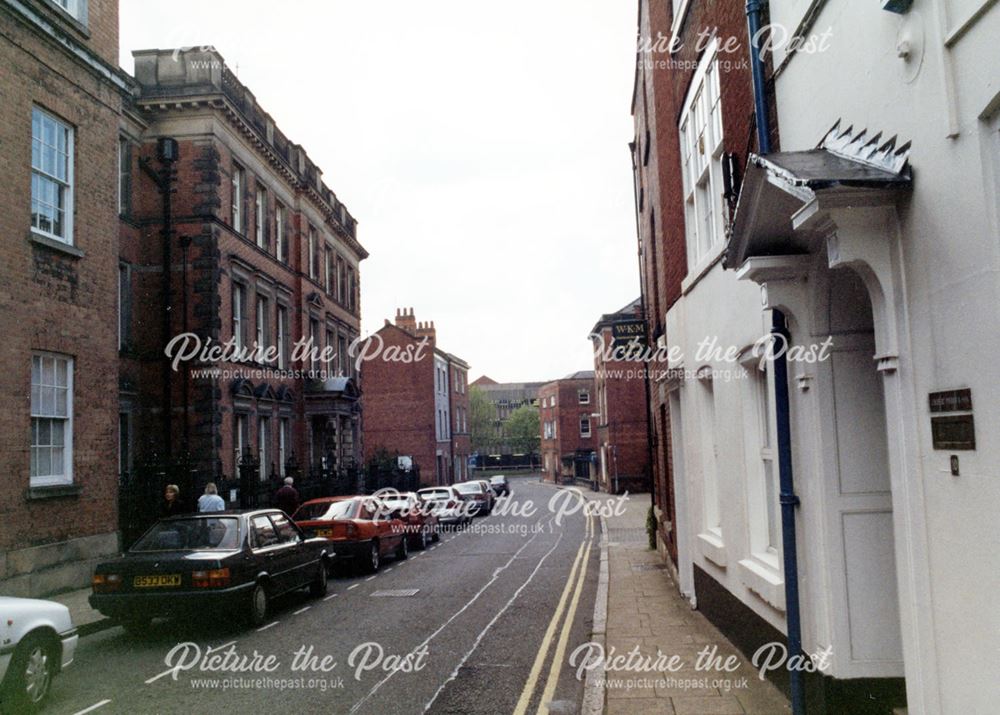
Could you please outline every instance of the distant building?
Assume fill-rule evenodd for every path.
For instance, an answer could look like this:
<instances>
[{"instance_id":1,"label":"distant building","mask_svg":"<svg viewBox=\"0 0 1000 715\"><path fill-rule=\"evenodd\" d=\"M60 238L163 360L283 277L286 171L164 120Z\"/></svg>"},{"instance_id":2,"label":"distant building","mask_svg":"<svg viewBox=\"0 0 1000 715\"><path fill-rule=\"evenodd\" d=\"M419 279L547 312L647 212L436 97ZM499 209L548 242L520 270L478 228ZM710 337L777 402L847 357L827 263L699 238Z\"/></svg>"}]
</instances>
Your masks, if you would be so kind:
<instances>
[{"instance_id":1,"label":"distant building","mask_svg":"<svg viewBox=\"0 0 1000 715\"><path fill-rule=\"evenodd\" d=\"M538 391L541 437L540 447L544 479L556 483L579 481L591 486L596 476L596 456L595 387L593 371L581 371L542 385Z\"/></svg>"},{"instance_id":2,"label":"distant building","mask_svg":"<svg viewBox=\"0 0 1000 715\"><path fill-rule=\"evenodd\" d=\"M469 437L468 428L468 364L458 357L437 348L434 322L416 322L412 308L398 310L393 324L388 321L374 334L382 347L381 356L408 353L414 358L407 362L376 358L365 361L362 366L362 383L365 407L364 438L366 462L383 450L409 457L419 468L422 485L448 484L468 478Z\"/></svg>"},{"instance_id":3,"label":"distant building","mask_svg":"<svg viewBox=\"0 0 1000 715\"><path fill-rule=\"evenodd\" d=\"M529 382L499 383L484 375L479 378L471 384L482 392L494 407L495 411L495 417L493 425L493 433L494 441L489 450L491 454L511 454L513 449L505 439L505 426L512 413L521 407L527 405L538 406L538 390L545 382Z\"/></svg>"},{"instance_id":4,"label":"distant building","mask_svg":"<svg viewBox=\"0 0 1000 715\"><path fill-rule=\"evenodd\" d=\"M640 345L646 333L640 298L616 312L603 315L591 331L595 357L596 421L599 472L598 481L601 490L615 493L648 491L650 479L650 448L648 415L646 397L646 371L650 366L640 361L604 358L622 357L626 345ZM615 347L623 349L614 352Z\"/></svg>"}]
</instances>

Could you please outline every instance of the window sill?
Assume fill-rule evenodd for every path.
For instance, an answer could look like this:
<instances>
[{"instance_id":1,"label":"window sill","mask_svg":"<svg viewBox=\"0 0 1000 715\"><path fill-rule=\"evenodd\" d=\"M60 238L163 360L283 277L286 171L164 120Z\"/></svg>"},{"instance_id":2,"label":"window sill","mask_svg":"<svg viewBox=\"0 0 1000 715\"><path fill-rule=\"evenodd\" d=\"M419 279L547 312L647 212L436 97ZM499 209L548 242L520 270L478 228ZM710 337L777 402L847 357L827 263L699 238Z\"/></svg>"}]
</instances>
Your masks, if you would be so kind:
<instances>
[{"instance_id":1,"label":"window sill","mask_svg":"<svg viewBox=\"0 0 1000 715\"><path fill-rule=\"evenodd\" d=\"M697 538L701 553L704 557L716 565L722 568L726 568L728 563L728 559L724 543L721 538L721 536L711 532L697 534Z\"/></svg>"},{"instance_id":2,"label":"window sill","mask_svg":"<svg viewBox=\"0 0 1000 715\"><path fill-rule=\"evenodd\" d=\"M744 585L771 606L780 611L785 612L784 581L779 573L753 557L738 561L740 569L740 579Z\"/></svg>"},{"instance_id":3,"label":"window sill","mask_svg":"<svg viewBox=\"0 0 1000 715\"><path fill-rule=\"evenodd\" d=\"M687 295L695 286L722 258L725 253L727 245L727 241L721 241L720 245L704 256L701 261L690 270L682 282L681 289L683 295Z\"/></svg>"},{"instance_id":4,"label":"window sill","mask_svg":"<svg viewBox=\"0 0 1000 715\"><path fill-rule=\"evenodd\" d=\"M29 241L35 244L67 255L74 258L81 258L85 255L83 251L72 245L50 237L32 230L29 235Z\"/></svg>"},{"instance_id":5,"label":"window sill","mask_svg":"<svg viewBox=\"0 0 1000 715\"><path fill-rule=\"evenodd\" d=\"M26 500L31 501L64 498L78 498L83 489L77 484L52 484L54 485L34 486L29 487L26 494Z\"/></svg>"}]
</instances>

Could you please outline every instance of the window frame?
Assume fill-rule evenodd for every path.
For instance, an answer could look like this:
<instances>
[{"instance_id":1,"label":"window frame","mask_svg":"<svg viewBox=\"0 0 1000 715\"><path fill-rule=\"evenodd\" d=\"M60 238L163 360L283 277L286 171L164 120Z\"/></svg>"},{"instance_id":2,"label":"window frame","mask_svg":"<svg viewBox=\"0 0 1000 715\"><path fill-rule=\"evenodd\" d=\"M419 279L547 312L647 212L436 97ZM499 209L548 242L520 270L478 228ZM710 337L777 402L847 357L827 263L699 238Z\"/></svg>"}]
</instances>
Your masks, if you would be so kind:
<instances>
[{"instance_id":1,"label":"window frame","mask_svg":"<svg viewBox=\"0 0 1000 715\"><path fill-rule=\"evenodd\" d=\"M55 447L50 439L47 445L35 444L36 429L35 420L63 421L63 445L62 474L53 474L50 469L48 474L35 474L37 461L30 459L29 482L31 487L39 487L72 485L74 481L73 458L74 398L75 382L74 378L75 358L69 355L45 351L31 351L31 396L29 413L30 431L29 453L33 457L36 449L47 448L51 450ZM49 359L56 361L54 369L58 375L58 361L66 362L66 386L41 382L35 383L35 359L43 360ZM44 413L36 403L35 397L36 387L40 403L42 398L41 393L42 388L65 389L65 416L58 415L56 396L53 392L54 407L51 413ZM40 364L39 375L43 374L44 367ZM51 466L51 451L49 455Z\"/></svg>"},{"instance_id":2,"label":"window frame","mask_svg":"<svg viewBox=\"0 0 1000 715\"><path fill-rule=\"evenodd\" d=\"M31 184L29 193L32 217L30 223L32 233L75 247L74 222L75 200L75 127L58 116L38 105L33 105L31 119L32 132L31 137L30 168ZM65 132L66 150L65 156L66 168L66 178L61 179L40 167L36 167L34 159L34 144L36 140L42 144L42 135L36 136L34 130L36 113L42 122L47 120L53 123L59 131ZM36 197L35 180L36 175L41 179L55 183L63 188L63 201L61 209L63 216L63 236L35 225L34 203L40 202L40 197ZM58 152L58 144L54 149ZM38 156L41 160L41 151Z\"/></svg>"},{"instance_id":3,"label":"window frame","mask_svg":"<svg viewBox=\"0 0 1000 715\"><path fill-rule=\"evenodd\" d=\"M255 216L255 245L263 250L267 250L267 239L265 230L267 218L267 191L265 187L258 182L255 186L254 202Z\"/></svg>"},{"instance_id":4,"label":"window frame","mask_svg":"<svg viewBox=\"0 0 1000 715\"><path fill-rule=\"evenodd\" d=\"M586 416L581 416L579 420L580 438L588 438L592 436L592 427L590 418Z\"/></svg>"},{"instance_id":5,"label":"window frame","mask_svg":"<svg viewBox=\"0 0 1000 715\"><path fill-rule=\"evenodd\" d=\"M233 165L231 183L231 227L234 232L243 235L245 231L245 225L247 217L243 216L243 194L245 190L246 178L246 173L244 168L240 165L234 162Z\"/></svg>"},{"instance_id":6,"label":"window frame","mask_svg":"<svg viewBox=\"0 0 1000 715\"><path fill-rule=\"evenodd\" d=\"M249 291L247 284L237 280L232 280L231 306L232 322L232 335L235 340L234 344L237 349L242 351L246 348L247 336L247 300Z\"/></svg>"}]
</instances>

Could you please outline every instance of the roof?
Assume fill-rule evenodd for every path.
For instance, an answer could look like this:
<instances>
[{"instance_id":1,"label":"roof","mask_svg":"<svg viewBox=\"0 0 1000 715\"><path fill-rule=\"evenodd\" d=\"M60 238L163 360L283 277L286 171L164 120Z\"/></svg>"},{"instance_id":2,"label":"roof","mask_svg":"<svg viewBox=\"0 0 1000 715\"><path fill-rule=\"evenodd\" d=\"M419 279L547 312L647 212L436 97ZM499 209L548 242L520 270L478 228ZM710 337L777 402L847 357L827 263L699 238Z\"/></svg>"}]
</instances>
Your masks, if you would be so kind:
<instances>
[{"instance_id":1,"label":"roof","mask_svg":"<svg viewBox=\"0 0 1000 715\"><path fill-rule=\"evenodd\" d=\"M807 253L806 238L797 230L807 217L800 213L808 205L834 198L860 201L862 193L869 200L880 195L908 190L913 182L908 160L911 144L907 142L897 147L895 135L883 142L881 132L869 138L866 130L854 131L853 126L841 130L839 119L813 150L773 153L762 156L750 154L735 214L733 232L726 250L725 267L738 268L748 257Z\"/></svg>"},{"instance_id":2,"label":"roof","mask_svg":"<svg viewBox=\"0 0 1000 715\"><path fill-rule=\"evenodd\" d=\"M496 385L500 383L485 375L482 375L470 384L474 386Z\"/></svg>"},{"instance_id":3,"label":"roof","mask_svg":"<svg viewBox=\"0 0 1000 715\"><path fill-rule=\"evenodd\" d=\"M570 374L561 379L565 380L588 379L593 379L595 376L595 372L592 370L586 370L582 371L578 371Z\"/></svg>"},{"instance_id":4,"label":"roof","mask_svg":"<svg viewBox=\"0 0 1000 715\"><path fill-rule=\"evenodd\" d=\"M624 322L628 322L636 320L643 320L642 303L641 297L635 299L617 311L610 313L603 314L595 324L591 331L591 335L599 333L601 329L615 323Z\"/></svg>"}]
</instances>

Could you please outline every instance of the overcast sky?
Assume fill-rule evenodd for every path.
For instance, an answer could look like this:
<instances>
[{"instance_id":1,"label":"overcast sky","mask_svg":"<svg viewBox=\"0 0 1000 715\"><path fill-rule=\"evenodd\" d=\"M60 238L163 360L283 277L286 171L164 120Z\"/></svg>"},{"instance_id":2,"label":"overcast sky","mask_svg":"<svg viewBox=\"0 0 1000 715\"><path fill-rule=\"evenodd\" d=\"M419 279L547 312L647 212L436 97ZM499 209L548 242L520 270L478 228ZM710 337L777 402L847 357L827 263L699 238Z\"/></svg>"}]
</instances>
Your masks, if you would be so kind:
<instances>
[{"instance_id":1,"label":"overcast sky","mask_svg":"<svg viewBox=\"0 0 1000 715\"><path fill-rule=\"evenodd\" d=\"M359 221L359 238L371 255L361 266L362 332L374 331L401 306L414 307L416 320L434 320L440 347L469 361L473 378L484 373L499 381L547 380L594 366L587 334L600 315L618 309L639 295L630 162L627 147L632 135L629 112L633 75L636 4L634 0L507 0L493 3L464 0L325 0L276 3L227 0L121 0L121 64L132 72L132 50L213 44L291 140L301 144L324 173L324 179Z\"/></svg>"}]
</instances>

